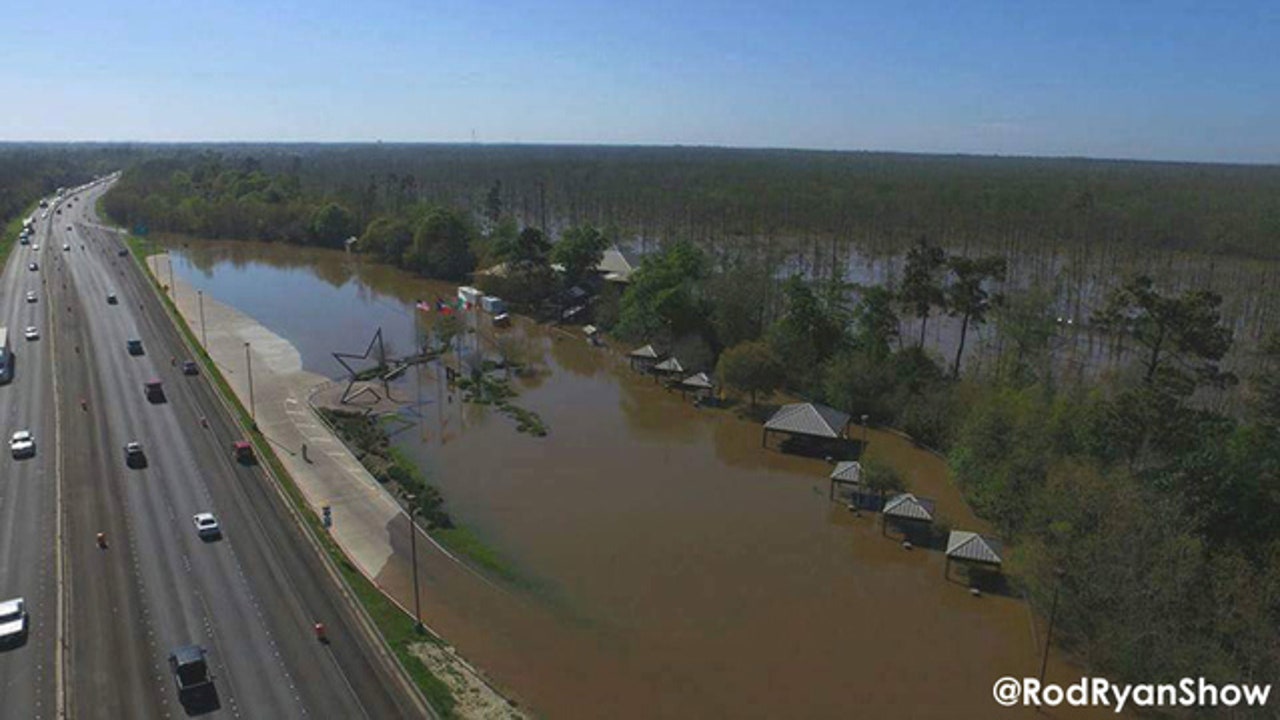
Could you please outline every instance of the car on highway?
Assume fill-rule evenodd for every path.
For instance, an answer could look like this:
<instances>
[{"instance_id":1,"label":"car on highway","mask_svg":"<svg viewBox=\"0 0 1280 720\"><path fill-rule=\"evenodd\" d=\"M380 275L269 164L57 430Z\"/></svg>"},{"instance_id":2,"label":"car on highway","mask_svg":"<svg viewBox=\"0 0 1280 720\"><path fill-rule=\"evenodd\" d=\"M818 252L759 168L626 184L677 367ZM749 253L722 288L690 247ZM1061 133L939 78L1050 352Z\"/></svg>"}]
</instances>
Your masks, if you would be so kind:
<instances>
[{"instance_id":1,"label":"car on highway","mask_svg":"<svg viewBox=\"0 0 1280 720\"><path fill-rule=\"evenodd\" d=\"M71 249L71 245L67 243L64 243L63 247L63 251L70 251Z\"/></svg>"},{"instance_id":2,"label":"car on highway","mask_svg":"<svg viewBox=\"0 0 1280 720\"><path fill-rule=\"evenodd\" d=\"M38 297L35 291L28 291L26 294L26 302L30 303L34 303L38 301Z\"/></svg>"},{"instance_id":3,"label":"car on highway","mask_svg":"<svg viewBox=\"0 0 1280 720\"><path fill-rule=\"evenodd\" d=\"M125 248L120 248L117 253L117 255L123 257L128 255L128 250Z\"/></svg>"},{"instance_id":4,"label":"car on highway","mask_svg":"<svg viewBox=\"0 0 1280 720\"><path fill-rule=\"evenodd\" d=\"M66 228L67 232L73 232L73 226L71 225L67 225Z\"/></svg>"},{"instance_id":5,"label":"car on highway","mask_svg":"<svg viewBox=\"0 0 1280 720\"><path fill-rule=\"evenodd\" d=\"M40 268L39 267L38 263L34 262L30 262L27 268L31 271L36 271Z\"/></svg>"},{"instance_id":6,"label":"car on highway","mask_svg":"<svg viewBox=\"0 0 1280 720\"><path fill-rule=\"evenodd\" d=\"M34 456L36 452L36 446L34 437L29 430L24 429L14 432L11 438L10 443L11 453L14 458L25 458Z\"/></svg>"},{"instance_id":7,"label":"car on highway","mask_svg":"<svg viewBox=\"0 0 1280 720\"><path fill-rule=\"evenodd\" d=\"M16 598L0 602L0 644L10 645L22 642L26 638L28 630L28 615L25 609L25 603L23 598Z\"/></svg>"},{"instance_id":8,"label":"car on highway","mask_svg":"<svg viewBox=\"0 0 1280 720\"><path fill-rule=\"evenodd\" d=\"M108 293L106 297L107 303L113 305L118 303L117 296L113 293Z\"/></svg>"},{"instance_id":9,"label":"car on highway","mask_svg":"<svg viewBox=\"0 0 1280 720\"><path fill-rule=\"evenodd\" d=\"M232 455L234 460L242 464L254 464L255 460L254 453L252 446L248 441L242 440L238 440L233 443Z\"/></svg>"},{"instance_id":10,"label":"car on highway","mask_svg":"<svg viewBox=\"0 0 1280 720\"><path fill-rule=\"evenodd\" d=\"M221 531L219 523L215 516L207 511L193 516L193 521L199 537L206 540L215 539L221 536Z\"/></svg>"},{"instance_id":11,"label":"car on highway","mask_svg":"<svg viewBox=\"0 0 1280 720\"><path fill-rule=\"evenodd\" d=\"M140 468L147 466L147 461L145 453L140 443L136 441L129 441L124 447L126 465L131 468Z\"/></svg>"},{"instance_id":12,"label":"car on highway","mask_svg":"<svg viewBox=\"0 0 1280 720\"><path fill-rule=\"evenodd\" d=\"M32 252L38 252L39 250L39 245L34 243L31 247Z\"/></svg>"},{"instance_id":13,"label":"car on highway","mask_svg":"<svg viewBox=\"0 0 1280 720\"><path fill-rule=\"evenodd\" d=\"M144 394L148 401L152 403L161 403L165 402L165 395L162 382L158 379L151 379L144 383Z\"/></svg>"},{"instance_id":14,"label":"car on highway","mask_svg":"<svg viewBox=\"0 0 1280 720\"><path fill-rule=\"evenodd\" d=\"M132 338L133 339L128 339L126 344L129 355L142 355L144 352L142 342L140 339Z\"/></svg>"},{"instance_id":15,"label":"car on highway","mask_svg":"<svg viewBox=\"0 0 1280 720\"><path fill-rule=\"evenodd\" d=\"M27 326L24 332L24 336L27 341L34 341L39 339L39 330L34 326Z\"/></svg>"},{"instance_id":16,"label":"car on highway","mask_svg":"<svg viewBox=\"0 0 1280 720\"><path fill-rule=\"evenodd\" d=\"M209 671L205 648L195 645L176 647L169 655L169 665L181 700L213 689L213 679Z\"/></svg>"},{"instance_id":17,"label":"car on highway","mask_svg":"<svg viewBox=\"0 0 1280 720\"><path fill-rule=\"evenodd\" d=\"M186 375L198 375L198 365L192 360L185 360L182 365L182 372Z\"/></svg>"}]
</instances>

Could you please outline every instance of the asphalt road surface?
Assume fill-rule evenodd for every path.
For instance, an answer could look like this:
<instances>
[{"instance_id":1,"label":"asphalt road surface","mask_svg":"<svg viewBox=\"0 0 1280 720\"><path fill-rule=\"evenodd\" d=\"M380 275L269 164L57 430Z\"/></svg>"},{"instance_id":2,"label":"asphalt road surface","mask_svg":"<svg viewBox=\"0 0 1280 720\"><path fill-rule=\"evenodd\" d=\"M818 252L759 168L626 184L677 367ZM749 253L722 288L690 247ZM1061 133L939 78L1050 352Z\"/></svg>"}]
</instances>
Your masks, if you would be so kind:
<instances>
[{"instance_id":1,"label":"asphalt road surface","mask_svg":"<svg viewBox=\"0 0 1280 720\"><path fill-rule=\"evenodd\" d=\"M16 248L0 287L0 308L20 351L15 382L0 388L0 414L7 432L30 427L38 439L36 458L12 461L0 484L0 599L25 596L33 621L28 644L0 654L0 717L53 717L56 701L55 461L60 463L65 556L66 650L66 710L71 718L247 717L252 718L418 718L429 714L349 602L261 469L234 462L229 449L239 435L205 378L180 373L186 349L133 259L119 256L122 240L92 217L93 204L104 186L78 193L40 232L40 270L26 270L27 248ZM207 648L217 694L192 700L180 698L167 665L169 650L190 643ZM202 540L195 531L193 514L214 512L223 527L221 540ZM126 466L124 444L140 441L147 457L145 467ZM20 329L28 324L49 326L39 342L23 342ZM166 399L158 403L144 396L144 382L160 380ZM326 624L330 643L320 645L311 629L317 620ZM27 287L44 289L38 303L25 304ZM129 339L142 340L142 355L125 350ZM106 533L107 548L97 545L98 532Z\"/></svg>"},{"instance_id":2,"label":"asphalt road surface","mask_svg":"<svg viewBox=\"0 0 1280 720\"><path fill-rule=\"evenodd\" d=\"M48 334L48 295L43 268L32 272L27 265L35 260L42 266L50 253L45 239L57 212L51 210L47 219L38 218L35 243L40 247L38 253L27 246L15 245L0 278L0 325L7 328L15 362L12 381L0 387L0 426L5 442L0 475L0 601L23 597L30 619L28 637L20 644L0 649L0 717L56 718L54 689L57 585L55 575L55 466L56 454L54 413L47 411L53 404L53 356ZM36 456L26 459L12 459L7 444L14 431L28 429L36 436ZM36 326L42 338L27 342L22 335L27 326ZM36 302L27 302L27 292L36 292Z\"/></svg>"}]
</instances>

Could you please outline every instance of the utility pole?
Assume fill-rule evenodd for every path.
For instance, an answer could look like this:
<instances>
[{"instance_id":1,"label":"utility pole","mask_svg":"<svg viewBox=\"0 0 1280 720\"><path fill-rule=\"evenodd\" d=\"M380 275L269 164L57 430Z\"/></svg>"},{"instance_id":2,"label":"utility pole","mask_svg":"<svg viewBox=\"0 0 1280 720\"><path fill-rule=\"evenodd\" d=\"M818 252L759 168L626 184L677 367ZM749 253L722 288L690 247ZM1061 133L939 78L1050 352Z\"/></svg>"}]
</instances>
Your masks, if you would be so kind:
<instances>
[{"instance_id":1,"label":"utility pole","mask_svg":"<svg viewBox=\"0 0 1280 720\"><path fill-rule=\"evenodd\" d=\"M174 302L175 308L177 303L176 296L176 288L174 284L174 274L171 250L166 249L166 257L168 261L169 277L170 281L169 285L171 298Z\"/></svg>"},{"instance_id":2,"label":"utility pole","mask_svg":"<svg viewBox=\"0 0 1280 720\"><path fill-rule=\"evenodd\" d=\"M202 339L202 343L207 353L208 350L207 335L203 303L203 292L200 290L197 291L198 299L199 313Z\"/></svg>"},{"instance_id":3,"label":"utility pole","mask_svg":"<svg viewBox=\"0 0 1280 720\"><path fill-rule=\"evenodd\" d=\"M256 427L256 407L254 399L254 391L252 373L250 343L245 341L244 345L246 356L246 363L250 403L251 417Z\"/></svg>"},{"instance_id":4,"label":"utility pole","mask_svg":"<svg viewBox=\"0 0 1280 720\"><path fill-rule=\"evenodd\" d=\"M414 630L422 633L423 627L420 604L419 579L419 572L417 560L416 543L417 528L416 521L416 495L410 494L405 497L409 503L409 528L411 543L411 560L413 571L415 621Z\"/></svg>"},{"instance_id":5,"label":"utility pole","mask_svg":"<svg viewBox=\"0 0 1280 720\"><path fill-rule=\"evenodd\" d=\"M1051 643L1061 585L1066 572L1060 566L1053 570L1056 580L1049 621L1042 658L1042 663L1039 675L1040 682L1043 683L1047 667L1047 661Z\"/></svg>"}]
</instances>

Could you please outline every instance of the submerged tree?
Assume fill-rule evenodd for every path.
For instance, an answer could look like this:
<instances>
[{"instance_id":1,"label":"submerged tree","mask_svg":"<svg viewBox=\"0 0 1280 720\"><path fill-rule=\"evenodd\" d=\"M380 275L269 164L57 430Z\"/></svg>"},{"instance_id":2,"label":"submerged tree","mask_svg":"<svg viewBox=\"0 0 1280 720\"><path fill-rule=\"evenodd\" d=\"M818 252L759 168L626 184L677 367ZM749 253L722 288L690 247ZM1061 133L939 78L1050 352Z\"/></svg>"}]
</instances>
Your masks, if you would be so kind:
<instances>
[{"instance_id":1,"label":"submerged tree","mask_svg":"<svg viewBox=\"0 0 1280 720\"><path fill-rule=\"evenodd\" d=\"M758 394L763 393L767 395L777 389L781 384L783 373L782 365L769 346L763 342L743 342L727 350L721 355L717 368L716 374L725 385L739 391L749 394L752 407L756 405Z\"/></svg>"},{"instance_id":2,"label":"submerged tree","mask_svg":"<svg viewBox=\"0 0 1280 720\"><path fill-rule=\"evenodd\" d=\"M907 251L902 285L899 292L899 299L905 308L921 321L919 345L923 347L928 319L934 307L945 307L946 297L941 281L942 271L946 264L947 256L942 248L930 244L926 237L920 237L915 245Z\"/></svg>"},{"instance_id":3,"label":"submerged tree","mask_svg":"<svg viewBox=\"0 0 1280 720\"><path fill-rule=\"evenodd\" d=\"M946 302L950 316L961 318L961 332L952 370L953 377L959 377L960 366L970 324L985 324L988 312L1003 303L1003 295L990 293L985 287L989 282L1003 280L1007 269L1006 259L997 256L973 259L961 256L951 256L946 262L954 278L946 293Z\"/></svg>"},{"instance_id":4,"label":"submerged tree","mask_svg":"<svg viewBox=\"0 0 1280 720\"><path fill-rule=\"evenodd\" d=\"M1146 351L1143 363L1145 383L1152 384L1163 369L1179 375L1188 375L1193 381L1208 383L1221 387L1234 381L1234 376L1220 371L1218 364L1233 344L1230 328L1223 326L1219 309L1222 302L1221 296L1209 290L1191 290L1177 297L1164 295L1155 289L1153 279L1139 274L1112 292L1105 307L1094 316L1094 321L1107 330L1125 335L1136 341Z\"/></svg>"}]
</instances>

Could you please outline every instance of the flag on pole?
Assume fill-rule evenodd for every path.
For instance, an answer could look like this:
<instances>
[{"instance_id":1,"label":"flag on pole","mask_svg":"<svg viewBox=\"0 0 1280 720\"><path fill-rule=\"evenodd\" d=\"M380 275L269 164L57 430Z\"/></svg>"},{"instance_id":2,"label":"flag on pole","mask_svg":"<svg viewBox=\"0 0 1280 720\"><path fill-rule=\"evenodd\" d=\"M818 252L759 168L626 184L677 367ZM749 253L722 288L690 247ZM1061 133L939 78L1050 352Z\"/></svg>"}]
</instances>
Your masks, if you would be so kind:
<instances>
[{"instance_id":1,"label":"flag on pole","mask_svg":"<svg viewBox=\"0 0 1280 720\"><path fill-rule=\"evenodd\" d=\"M430 303L424 300L418 300L415 306L417 310L424 312L431 312L432 308Z\"/></svg>"}]
</instances>

